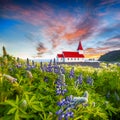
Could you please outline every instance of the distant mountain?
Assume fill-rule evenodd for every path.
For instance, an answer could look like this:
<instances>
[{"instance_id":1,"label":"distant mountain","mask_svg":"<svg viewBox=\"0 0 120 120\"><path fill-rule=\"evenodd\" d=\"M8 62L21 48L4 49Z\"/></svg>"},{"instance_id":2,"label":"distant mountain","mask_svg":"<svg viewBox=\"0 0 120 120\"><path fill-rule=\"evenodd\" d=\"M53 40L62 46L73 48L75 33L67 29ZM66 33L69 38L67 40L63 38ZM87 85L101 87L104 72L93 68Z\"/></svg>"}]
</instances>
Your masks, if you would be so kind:
<instances>
[{"instance_id":1,"label":"distant mountain","mask_svg":"<svg viewBox=\"0 0 120 120\"><path fill-rule=\"evenodd\" d=\"M120 50L115 50L117 51L112 51L105 54L100 57L99 60L100 61L114 62L120 62Z\"/></svg>"}]
</instances>

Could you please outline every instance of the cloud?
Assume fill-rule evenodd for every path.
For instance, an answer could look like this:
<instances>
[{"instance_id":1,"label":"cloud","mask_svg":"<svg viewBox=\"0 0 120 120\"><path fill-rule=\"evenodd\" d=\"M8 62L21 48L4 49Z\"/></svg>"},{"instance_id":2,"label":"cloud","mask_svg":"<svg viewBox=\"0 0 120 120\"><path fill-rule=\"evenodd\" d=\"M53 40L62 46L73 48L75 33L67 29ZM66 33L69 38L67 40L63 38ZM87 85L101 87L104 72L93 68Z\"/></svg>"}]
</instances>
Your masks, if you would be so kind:
<instances>
[{"instance_id":1,"label":"cloud","mask_svg":"<svg viewBox=\"0 0 120 120\"><path fill-rule=\"evenodd\" d=\"M109 47L110 45L113 49L113 45L118 47L117 44L119 40L120 39L116 38L114 38L112 34L116 35L117 36L119 34L120 30L119 32L120 23L117 23L113 25L107 24L103 25L102 22L107 15L109 15L110 10L109 12L110 5L114 5L118 3L117 0L111 0L107 1L101 0L96 2L96 0L93 0L89 2L83 1L83 9L76 8L71 6L71 9L68 9L68 6L59 10L55 4L51 4L46 1L47 2L39 2L36 0L35 1L31 0L30 2L32 1L33 5L28 6L23 4L17 4L17 2L12 4L9 2L8 4L4 4L2 7L1 12L2 13L0 16L4 18L18 20L28 24L30 24L34 27L40 29L36 31L32 34L25 37L34 43L35 43L37 54L41 56L45 53L49 54L51 50L56 50L59 46L64 44L63 40L64 41L69 45L74 44L74 43L79 41L80 40L84 41L94 39L93 37L99 38L102 36L108 36L107 41L106 38L104 44L99 44L104 46L102 46L98 48L90 48L86 49L86 54L103 54L105 50L107 50L106 51L110 49ZM45 42L43 41L47 41L47 42L50 46L49 45L49 49L45 46ZM105 23L109 23L109 20L105 20L108 21ZM118 12L116 16L119 16ZM42 44L40 40L43 40ZM100 10L102 9L103 11ZM115 43L113 42L116 41ZM101 53L99 52L102 51ZM41 38L42 35L42 39Z\"/></svg>"},{"instance_id":2,"label":"cloud","mask_svg":"<svg viewBox=\"0 0 120 120\"><path fill-rule=\"evenodd\" d=\"M40 42L36 48L37 52L37 56L41 57L42 55L43 54L47 52L48 50L44 45L44 44Z\"/></svg>"},{"instance_id":3,"label":"cloud","mask_svg":"<svg viewBox=\"0 0 120 120\"><path fill-rule=\"evenodd\" d=\"M110 47L110 50L115 50L120 49L120 35L115 35L117 36L114 36L106 40L103 44L103 46Z\"/></svg>"}]
</instances>

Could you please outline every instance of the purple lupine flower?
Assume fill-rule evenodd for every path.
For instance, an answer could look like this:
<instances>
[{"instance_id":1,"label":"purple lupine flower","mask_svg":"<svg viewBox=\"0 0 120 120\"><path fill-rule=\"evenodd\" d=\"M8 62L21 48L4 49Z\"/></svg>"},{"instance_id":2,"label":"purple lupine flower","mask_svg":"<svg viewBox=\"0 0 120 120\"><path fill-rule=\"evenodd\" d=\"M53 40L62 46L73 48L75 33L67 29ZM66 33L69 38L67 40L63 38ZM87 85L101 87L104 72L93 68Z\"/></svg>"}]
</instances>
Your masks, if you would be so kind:
<instances>
[{"instance_id":1,"label":"purple lupine flower","mask_svg":"<svg viewBox=\"0 0 120 120\"><path fill-rule=\"evenodd\" d=\"M55 65L54 66L54 73L59 73L59 66Z\"/></svg>"},{"instance_id":2,"label":"purple lupine flower","mask_svg":"<svg viewBox=\"0 0 120 120\"><path fill-rule=\"evenodd\" d=\"M77 85L82 84L83 78L82 79L82 74L80 74L80 75L76 81L75 82L75 86L79 86Z\"/></svg>"},{"instance_id":3,"label":"purple lupine flower","mask_svg":"<svg viewBox=\"0 0 120 120\"><path fill-rule=\"evenodd\" d=\"M30 70L31 69L31 65L28 64L26 68L26 70Z\"/></svg>"},{"instance_id":4,"label":"purple lupine flower","mask_svg":"<svg viewBox=\"0 0 120 120\"><path fill-rule=\"evenodd\" d=\"M49 66L53 65L52 64L52 59L51 59L48 65Z\"/></svg>"},{"instance_id":5,"label":"purple lupine flower","mask_svg":"<svg viewBox=\"0 0 120 120\"><path fill-rule=\"evenodd\" d=\"M74 113L70 111L71 112L67 111L69 112L66 112L65 117L66 119L65 120L69 118L67 117L72 117L73 118Z\"/></svg>"},{"instance_id":6,"label":"purple lupine flower","mask_svg":"<svg viewBox=\"0 0 120 120\"><path fill-rule=\"evenodd\" d=\"M63 89L62 91L61 89L61 94L64 95L67 91L67 89Z\"/></svg>"},{"instance_id":7,"label":"purple lupine flower","mask_svg":"<svg viewBox=\"0 0 120 120\"><path fill-rule=\"evenodd\" d=\"M35 68L36 67L34 61L32 59L32 64L31 68Z\"/></svg>"},{"instance_id":8,"label":"purple lupine flower","mask_svg":"<svg viewBox=\"0 0 120 120\"><path fill-rule=\"evenodd\" d=\"M65 74L65 70L61 65L60 70L62 74Z\"/></svg>"},{"instance_id":9,"label":"purple lupine flower","mask_svg":"<svg viewBox=\"0 0 120 120\"><path fill-rule=\"evenodd\" d=\"M92 78L90 77L87 78L87 82L89 85L93 85L93 81L94 82Z\"/></svg>"},{"instance_id":10,"label":"purple lupine flower","mask_svg":"<svg viewBox=\"0 0 120 120\"><path fill-rule=\"evenodd\" d=\"M70 78L74 78L74 67L72 67L72 68L69 75Z\"/></svg>"},{"instance_id":11,"label":"purple lupine flower","mask_svg":"<svg viewBox=\"0 0 120 120\"><path fill-rule=\"evenodd\" d=\"M57 111L56 114L58 115L62 113L64 111L61 109Z\"/></svg>"},{"instance_id":12,"label":"purple lupine flower","mask_svg":"<svg viewBox=\"0 0 120 120\"><path fill-rule=\"evenodd\" d=\"M44 64L43 69L43 71L47 71L47 68L46 64Z\"/></svg>"},{"instance_id":13,"label":"purple lupine flower","mask_svg":"<svg viewBox=\"0 0 120 120\"><path fill-rule=\"evenodd\" d=\"M21 64L17 64L16 66L17 68L21 68L23 66Z\"/></svg>"},{"instance_id":14,"label":"purple lupine flower","mask_svg":"<svg viewBox=\"0 0 120 120\"><path fill-rule=\"evenodd\" d=\"M52 66L49 65L47 68L47 72L52 72Z\"/></svg>"}]
</instances>

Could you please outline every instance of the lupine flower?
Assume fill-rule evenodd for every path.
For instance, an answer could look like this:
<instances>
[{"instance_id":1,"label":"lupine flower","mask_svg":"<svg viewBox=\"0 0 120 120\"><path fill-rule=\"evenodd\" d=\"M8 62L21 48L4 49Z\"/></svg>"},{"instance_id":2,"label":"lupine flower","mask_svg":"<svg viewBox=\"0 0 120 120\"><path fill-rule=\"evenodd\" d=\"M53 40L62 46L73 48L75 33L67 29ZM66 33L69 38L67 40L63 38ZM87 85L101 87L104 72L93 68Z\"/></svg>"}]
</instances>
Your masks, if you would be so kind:
<instances>
[{"instance_id":1,"label":"lupine flower","mask_svg":"<svg viewBox=\"0 0 120 120\"><path fill-rule=\"evenodd\" d=\"M52 66L48 65L47 70L47 72L52 72Z\"/></svg>"},{"instance_id":2,"label":"lupine flower","mask_svg":"<svg viewBox=\"0 0 120 120\"><path fill-rule=\"evenodd\" d=\"M43 71L47 71L47 67L45 63L43 66Z\"/></svg>"},{"instance_id":3,"label":"lupine flower","mask_svg":"<svg viewBox=\"0 0 120 120\"><path fill-rule=\"evenodd\" d=\"M73 117L73 112L69 110L72 108L70 106L72 105L70 105L72 101L72 96L73 95L69 96L59 102L58 103L58 104L61 108L55 113L59 116L58 119L61 120L64 118L66 120L68 120L69 117Z\"/></svg>"},{"instance_id":4,"label":"lupine flower","mask_svg":"<svg viewBox=\"0 0 120 120\"><path fill-rule=\"evenodd\" d=\"M89 95L87 91L85 91L83 96L81 97L75 97L73 98L74 104L75 106L79 104L86 103L88 102L88 97Z\"/></svg>"},{"instance_id":5,"label":"lupine flower","mask_svg":"<svg viewBox=\"0 0 120 120\"><path fill-rule=\"evenodd\" d=\"M51 59L48 65L49 66L53 65L52 64L52 60Z\"/></svg>"},{"instance_id":6,"label":"lupine flower","mask_svg":"<svg viewBox=\"0 0 120 120\"><path fill-rule=\"evenodd\" d=\"M21 64L17 64L16 66L17 68L21 68L23 66Z\"/></svg>"},{"instance_id":7,"label":"lupine flower","mask_svg":"<svg viewBox=\"0 0 120 120\"><path fill-rule=\"evenodd\" d=\"M89 85L93 85L94 82L92 78L90 77L87 78L87 82Z\"/></svg>"},{"instance_id":8,"label":"lupine flower","mask_svg":"<svg viewBox=\"0 0 120 120\"><path fill-rule=\"evenodd\" d=\"M77 85L82 84L83 78L82 79L82 74L80 74L80 75L76 81L75 82L75 86L79 86Z\"/></svg>"},{"instance_id":9,"label":"lupine flower","mask_svg":"<svg viewBox=\"0 0 120 120\"><path fill-rule=\"evenodd\" d=\"M31 68L35 68L36 67L34 61L32 59L32 64Z\"/></svg>"},{"instance_id":10,"label":"lupine flower","mask_svg":"<svg viewBox=\"0 0 120 120\"><path fill-rule=\"evenodd\" d=\"M61 108L55 113L59 116L59 120L62 120L63 117L65 120L68 120L69 117L73 117L74 113L71 111L69 110L76 108L76 106L80 104L87 105L89 104L85 104L88 102L88 93L89 92L85 91L83 96L81 97L74 97L71 95L67 97L59 102L58 103L58 104Z\"/></svg>"},{"instance_id":11,"label":"lupine flower","mask_svg":"<svg viewBox=\"0 0 120 120\"><path fill-rule=\"evenodd\" d=\"M59 73L60 69L59 71L59 66L55 65L54 66L54 73Z\"/></svg>"},{"instance_id":12,"label":"lupine flower","mask_svg":"<svg viewBox=\"0 0 120 120\"><path fill-rule=\"evenodd\" d=\"M28 64L26 70L30 70L32 68L31 65Z\"/></svg>"},{"instance_id":13,"label":"lupine flower","mask_svg":"<svg viewBox=\"0 0 120 120\"><path fill-rule=\"evenodd\" d=\"M17 81L17 79L9 75L4 74L3 76L10 82L13 83Z\"/></svg>"},{"instance_id":14,"label":"lupine flower","mask_svg":"<svg viewBox=\"0 0 120 120\"><path fill-rule=\"evenodd\" d=\"M62 94L60 95L64 95L67 91L65 81L65 75L64 74L60 74L58 78L55 83L56 85L57 91L56 89L56 94L58 95Z\"/></svg>"},{"instance_id":15,"label":"lupine flower","mask_svg":"<svg viewBox=\"0 0 120 120\"><path fill-rule=\"evenodd\" d=\"M74 77L74 68L73 66L70 72L69 77L72 78Z\"/></svg>"}]
</instances>

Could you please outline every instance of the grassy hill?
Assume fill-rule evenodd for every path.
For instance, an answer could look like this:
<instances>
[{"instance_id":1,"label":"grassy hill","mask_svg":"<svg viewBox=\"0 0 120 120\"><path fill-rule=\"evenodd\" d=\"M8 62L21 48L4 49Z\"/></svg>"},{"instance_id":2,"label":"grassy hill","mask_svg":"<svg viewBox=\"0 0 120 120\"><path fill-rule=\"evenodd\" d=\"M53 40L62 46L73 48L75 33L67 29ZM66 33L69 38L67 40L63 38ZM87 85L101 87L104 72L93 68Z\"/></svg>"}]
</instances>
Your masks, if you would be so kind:
<instances>
[{"instance_id":1,"label":"grassy hill","mask_svg":"<svg viewBox=\"0 0 120 120\"><path fill-rule=\"evenodd\" d=\"M99 60L100 61L114 62L120 62L120 50L115 50L117 51L112 51L105 54L100 57Z\"/></svg>"}]
</instances>

